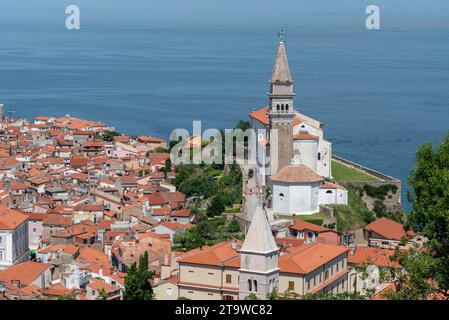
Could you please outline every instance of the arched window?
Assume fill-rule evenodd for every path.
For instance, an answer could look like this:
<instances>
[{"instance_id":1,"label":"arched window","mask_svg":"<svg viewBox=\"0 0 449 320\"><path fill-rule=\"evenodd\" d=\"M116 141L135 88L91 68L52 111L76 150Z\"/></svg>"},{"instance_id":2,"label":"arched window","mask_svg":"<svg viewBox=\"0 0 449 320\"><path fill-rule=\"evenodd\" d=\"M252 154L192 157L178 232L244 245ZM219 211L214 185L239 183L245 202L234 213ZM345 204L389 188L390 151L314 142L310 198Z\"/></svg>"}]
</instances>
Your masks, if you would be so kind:
<instances>
[{"instance_id":1,"label":"arched window","mask_svg":"<svg viewBox=\"0 0 449 320\"><path fill-rule=\"evenodd\" d=\"M286 110L290 109L289 108L289 105L287 103L286 105Z\"/></svg>"},{"instance_id":2,"label":"arched window","mask_svg":"<svg viewBox=\"0 0 449 320\"><path fill-rule=\"evenodd\" d=\"M326 194L330 194L334 193L330 190L326 191Z\"/></svg>"},{"instance_id":3,"label":"arched window","mask_svg":"<svg viewBox=\"0 0 449 320\"><path fill-rule=\"evenodd\" d=\"M282 197L280 198L284 197L284 194L283 193L279 193L279 197Z\"/></svg>"},{"instance_id":4,"label":"arched window","mask_svg":"<svg viewBox=\"0 0 449 320\"><path fill-rule=\"evenodd\" d=\"M280 109L280 105L278 103L277 108L278 112Z\"/></svg>"},{"instance_id":5,"label":"arched window","mask_svg":"<svg viewBox=\"0 0 449 320\"><path fill-rule=\"evenodd\" d=\"M254 291L257 292L257 280L254 280Z\"/></svg>"},{"instance_id":6,"label":"arched window","mask_svg":"<svg viewBox=\"0 0 449 320\"><path fill-rule=\"evenodd\" d=\"M248 291L251 292L252 290L252 282L249 278L248 283Z\"/></svg>"}]
</instances>

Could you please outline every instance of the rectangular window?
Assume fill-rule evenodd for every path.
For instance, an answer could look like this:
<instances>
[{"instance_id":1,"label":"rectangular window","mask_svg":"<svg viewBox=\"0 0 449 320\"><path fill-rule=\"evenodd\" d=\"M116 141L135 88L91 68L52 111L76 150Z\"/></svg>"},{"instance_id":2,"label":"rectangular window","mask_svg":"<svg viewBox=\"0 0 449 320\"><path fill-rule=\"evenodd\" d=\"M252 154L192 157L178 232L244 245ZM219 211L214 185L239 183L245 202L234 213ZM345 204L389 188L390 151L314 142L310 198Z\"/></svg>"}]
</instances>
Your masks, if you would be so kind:
<instances>
[{"instance_id":1,"label":"rectangular window","mask_svg":"<svg viewBox=\"0 0 449 320\"><path fill-rule=\"evenodd\" d=\"M226 276L226 283L232 283L232 275L228 274Z\"/></svg>"},{"instance_id":2,"label":"rectangular window","mask_svg":"<svg viewBox=\"0 0 449 320\"><path fill-rule=\"evenodd\" d=\"M339 265L337 262L336 267L336 272L340 271L339 270Z\"/></svg>"},{"instance_id":3,"label":"rectangular window","mask_svg":"<svg viewBox=\"0 0 449 320\"><path fill-rule=\"evenodd\" d=\"M307 285L308 290L310 290L310 280L308 280Z\"/></svg>"},{"instance_id":4,"label":"rectangular window","mask_svg":"<svg viewBox=\"0 0 449 320\"><path fill-rule=\"evenodd\" d=\"M0 236L0 244L4 243L3 242L3 238L4 237Z\"/></svg>"},{"instance_id":5,"label":"rectangular window","mask_svg":"<svg viewBox=\"0 0 449 320\"><path fill-rule=\"evenodd\" d=\"M1 262L4 258L4 254L2 250L0 250L0 260Z\"/></svg>"},{"instance_id":6,"label":"rectangular window","mask_svg":"<svg viewBox=\"0 0 449 320\"><path fill-rule=\"evenodd\" d=\"M325 273L325 282L329 277L329 270L326 270Z\"/></svg>"},{"instance_id":7,"label":"rectangular window","mask_svg":"<svg viewBox=\"0 0 449 320\"><path fill-rule=\"evenodd\" d=\"M294 281L289 281L288 284L288 289L290 290L294 290L295 284L294 286Z\"/></svg>"}]
</instances>

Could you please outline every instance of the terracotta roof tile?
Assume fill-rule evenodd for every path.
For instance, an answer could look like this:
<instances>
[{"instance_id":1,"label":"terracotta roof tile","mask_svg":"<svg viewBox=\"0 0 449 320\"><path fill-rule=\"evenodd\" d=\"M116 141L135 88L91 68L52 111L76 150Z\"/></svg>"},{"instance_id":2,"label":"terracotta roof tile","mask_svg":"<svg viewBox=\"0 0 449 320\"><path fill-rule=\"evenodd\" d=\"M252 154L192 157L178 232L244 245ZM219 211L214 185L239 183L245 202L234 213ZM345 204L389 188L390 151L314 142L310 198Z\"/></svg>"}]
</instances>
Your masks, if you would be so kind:
<instances>
[{"instance_id":1,"label":"terracotta roof tile","mask_svg":"<svg viewBox=\"0 0 449 320\"><path fill-rule=\"evenodd\" d=\"M325 179L306 166L301 164L292 164L283 168L269 178L273 181L292 183L311 183L320 182Z\"/></svg>"},{"instance_id":2,"label":"terracotta roof tile","mask_svg":"<svg viewBox=\"0 0 449 320\"><path fill-rule=\"evenodd\" d=\"M397 222L387 218L382 217L372 222L365 227L365 230L371 231L376 233L388 239L400 240L408 235L404 229L403 225ZM410 236L414 233L409 233Z\"/></svg>"}]
</instances>

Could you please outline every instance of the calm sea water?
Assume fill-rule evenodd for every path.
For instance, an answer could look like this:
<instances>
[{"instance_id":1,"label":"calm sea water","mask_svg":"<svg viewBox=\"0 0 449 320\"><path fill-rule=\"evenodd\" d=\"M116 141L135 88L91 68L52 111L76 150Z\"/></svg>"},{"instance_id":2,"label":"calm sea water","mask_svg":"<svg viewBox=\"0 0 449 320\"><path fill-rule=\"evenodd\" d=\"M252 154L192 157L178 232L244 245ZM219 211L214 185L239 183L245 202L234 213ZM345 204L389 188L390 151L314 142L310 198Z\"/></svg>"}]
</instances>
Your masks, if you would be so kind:
<instances>
[{"instance_id":1,"label":"calm sea water","mask_svg":"<svg viewBox=\"0 0 449 320\"><path fill-rule=\"evenodd\" d=\"M39 115L70 115L106 122L125 133L167 137L172 128L191 128L193 120L203 120L203 128L211 127L224 128L232 127L238 119L247 119L249 111L267 105L267 91L277 45L276 30L247 28L175 29L92 27L84 26L80 31L68 31L62 28L0 26L0 99L15 117L33 118ZM287 51L297 94L296 104L300 111L324 122L326 137L333 142L334 153L399 178L404 182L413 166L415 151L421 144L439 141L449 129L449 30L388 30L374 31L346 28L290 28L287 34Z\"/></svg>"}]
</instances>

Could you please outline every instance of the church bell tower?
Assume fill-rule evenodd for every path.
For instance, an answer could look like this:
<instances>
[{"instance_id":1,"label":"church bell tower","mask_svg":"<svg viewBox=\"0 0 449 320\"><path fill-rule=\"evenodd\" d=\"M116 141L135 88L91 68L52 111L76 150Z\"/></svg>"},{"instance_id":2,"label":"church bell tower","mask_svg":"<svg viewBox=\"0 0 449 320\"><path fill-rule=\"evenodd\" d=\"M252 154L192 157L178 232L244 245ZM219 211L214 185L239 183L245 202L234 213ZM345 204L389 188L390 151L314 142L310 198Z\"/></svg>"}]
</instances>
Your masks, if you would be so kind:
<instances>
[{"instance_id":1,"label":"church bell tower","mask_svg":"<svg viewBox=\"0 0 449 320\"><path fill-rule=\"evenodd\" d=\"M284 167L290 164L293 154L293 120L295 113L293 104L295 94L293 91L293 81L290 73L284 40L284 35L282 31L279 34L280 41L271 80L269 81L270 87L268 95L269 97L269 115L271 174L275 173Z\"/></svg>"},{"instance_id":2,"label":"church bell tower","mask_svg":"<svg viewBox=\"0 0 449 320\"><path fill-rule=\"evenodd\" d=\"M278 260L279 250L274 239L267 216L266 211L263 207L263 199L260 197L258 207L256 208L242 247L240 250L241 265L239 271L239 299L242 300L253 293L258 299L263 300L267 299L267 295L278 288L279 278L279 273Z\"/></svg>"}]
</instances>

